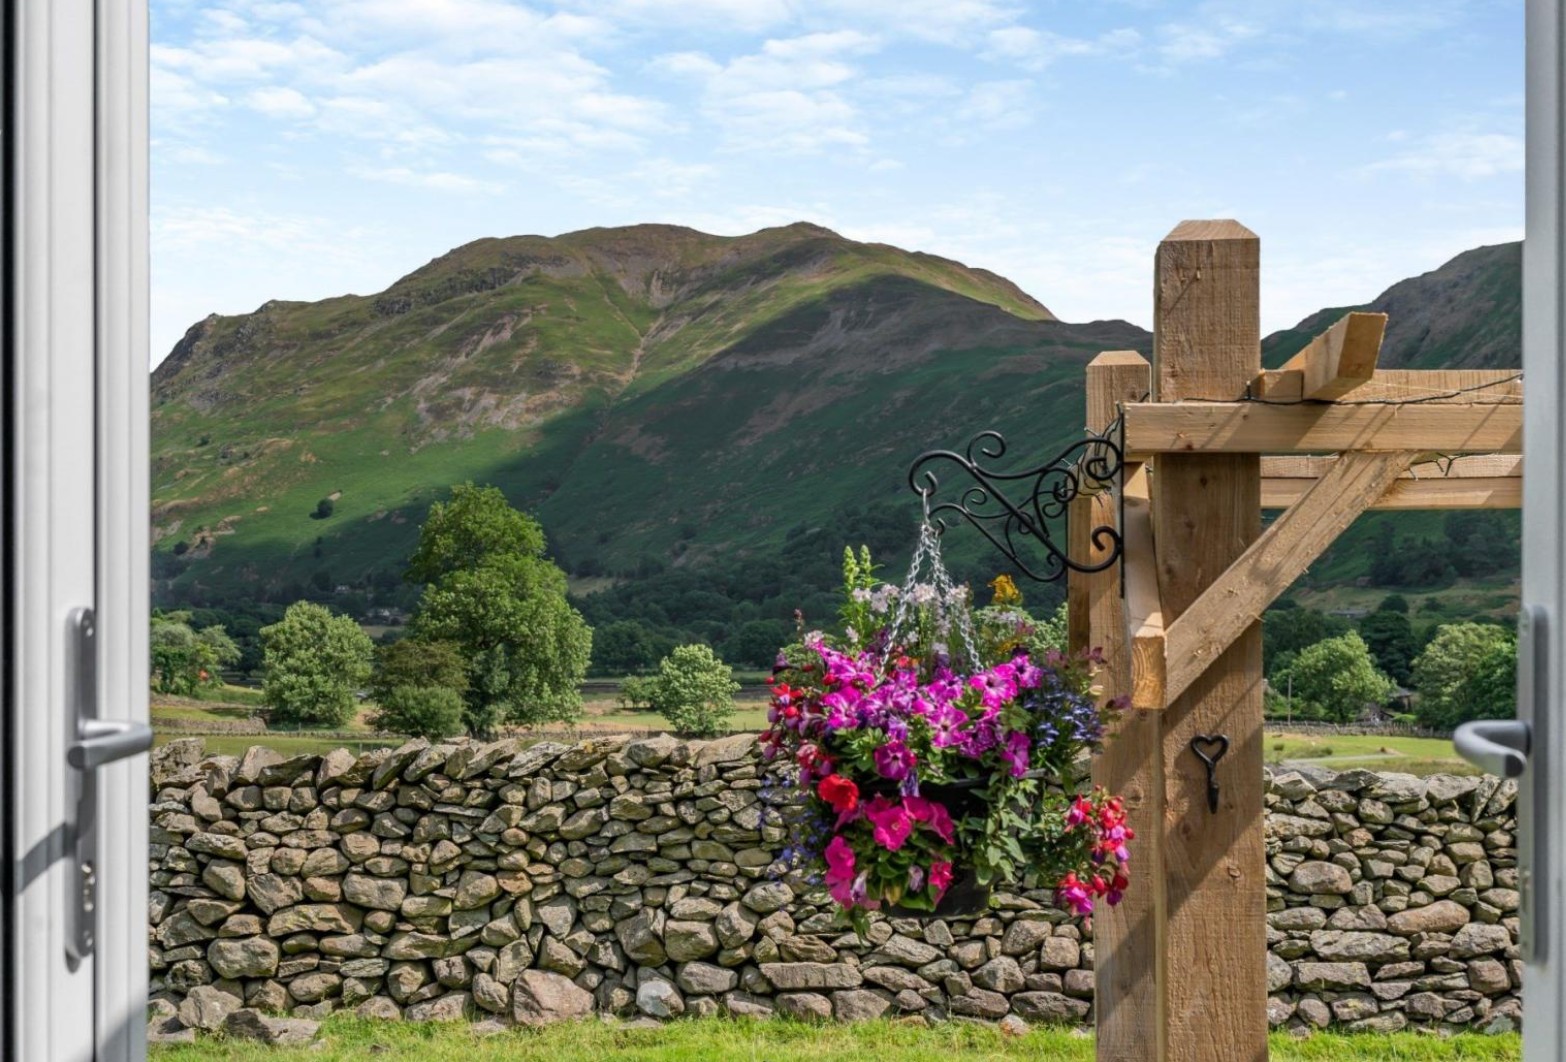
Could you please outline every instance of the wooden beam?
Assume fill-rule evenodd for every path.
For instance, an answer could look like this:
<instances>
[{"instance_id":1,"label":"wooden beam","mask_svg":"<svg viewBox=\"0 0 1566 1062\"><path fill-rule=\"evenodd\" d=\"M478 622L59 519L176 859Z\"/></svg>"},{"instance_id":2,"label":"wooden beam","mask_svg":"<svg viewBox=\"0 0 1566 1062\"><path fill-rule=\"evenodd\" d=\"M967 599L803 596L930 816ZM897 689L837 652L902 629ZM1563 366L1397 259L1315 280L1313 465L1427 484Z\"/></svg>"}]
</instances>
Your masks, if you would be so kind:
<instances>
[{"instance_id":1,"label":"wooden beam","mask_svg":"<svg viewBox=\"0 0 1566 1062\"><path fill-rule=\"evenodd\" d=\"M1193 684L1239 635L1259 621L1262 614L1346 528L1395 482L1418 455L1414 453L1350 453L1342 454L1293 507L1286 511L1180 615L1166 630L1166 697L1176 698Z\"/></svg>"},{"instance_id":2,"label":"wooden beam","mask_svg":"<svg viewBox=\"0 0 1566 1062\"><path fill-rule=\"evenodd\" d=\"M1345 403L1402 401L1417 400L1422 403L1443 404L1509 404L1523 401L1523 383L1520 370L1397 370L1377 369L1371 378L1343 392L1337 400ZM1262 371L1253 385L1251 396L1279 402L1304 401L1304 373L1299 368Z\"/></svg>"},{"instance_id":3,"label":"wooden beam","mask_svg":"<svg viewBox=\"0 0 1566 1062\"><path fill-rule=\"evenodd\" d=\"M1149 476L1146 466L1138 464L1128 468L1124 489L1124 562L1126 636L1131 650L1132 670L1130 690L1133 709L1140 711L1162 711L1167 705L1165 694L1165 626L1159 589Z\"/></svg>"},{"instance_id":4,"label":"wooden beam","mask_svg":"<svg viewBox=\"0 0 1566 1062\"><path fill-rule=\"evenodd\" d=\"M1301 372L1301 397L1309 399L1329 399L1336 398L1369 381L1374 374L1388 316L1380 313L1351 312L1336 322L1285 363L1283 370Z\"/></svg>"},{"instance_id":5,"label":"wooden beam","mask_svg":"<svg viewBox=\"0 0 1566 1062\"><path fill-rule=\"evenodd\" d=\"M1162 848L1164 947L1160 977L1164 990L1164 1042L1131 1057L1169 1062L1263 1062L1267 1058L1265 876L1263 841L1263 734L1260 625L1253 623L1189 690L1159 713L1165 804ZM1229 398L1244 391L1260 372L1259 241L1247 228L1231 221L1184 223L1159 245L1155 268L1154 351L1156 396L1162 401ZM1184 453L1160 456L1151 488L1162 613L1166 624L1179 617L1260 533L1260 458L1254 453ZM1207 808L1207 772L1189 747L1194 736L1226 734L1229 750L1217 769L1222 798L1215 813Z\"/></svg>"},{"instance_id":6,"label":"wooden beam","mask_svg":"<svg viewBox=\"0 0 1566 1062\"><path fill-rule=\"evenodd\" d=\"M1522 459L1520 455L1475 455L1455 458L1448 462L1427 462L1413 465L1369 508L1376 509L1510 509L1522 507ZM1336 457L1263 457L1262 462L1262 509L1287 508L1301 499L1315 481L1335 464Z\"/></svg>"},{"instance_id":7,"label":"wooden beam","mask_svg":"<svg viewBox=\"0 0 1566 1062\"><path fill-rule=\"evenodd\" d=\"M1443 453L1516 452L1521 448L1522 406L1473 404L1365 405L1318 404L1272 405L1257 402L1165 403L1129 403L1125 408L1126 452L1138 458L1157 453L1200 452L1204 454L1341 452L1350 450L1431 451Z\"/></svg>"},{"instance_id":8,"label":"wooden beam","mask_svg":"<svg viewBox=\"0 0 1566 1062\"><path fill-rule=\"evenodd\" d=\"M1098 911L1093 923L1095 998L1106 1002L1095 1010L1099 1051L1109 1057L1136 1058L1159 1019L1155 978L1162 945L1154 909L1163 882L1154 878L1163 816L1159 721L1156 713L1124 712L1108 732L1103 749L1092 758L1092 781L1123 797L1129 826L1136 832L1138 853L1129 867L1130 885L1121 904ZM1121 567L1115 566L1098 573L1072 573L1071 584L1086 607L1084 646L1100 649L1105 661L1098 680L1106 699L1130 692L1132 668ZM1086 426L1100 433L1116 418L1120 402L1140 400L1151 391L1151 365L1136 352L1105 352L1089 363L1086 372ZM1092 496L1091 525L1117 524L1120 498L1115 493L1101 492ZM1124 557L1140 553L1156 593L1151 541L1123 552ZM1084 556L1099 561L1104 554L1089 543ZM1144 498L1141 519L1150 539L1151 530ZM1128 477L1146 484L1146 475L1133 468Z\"/></svg>"}]
</instances>

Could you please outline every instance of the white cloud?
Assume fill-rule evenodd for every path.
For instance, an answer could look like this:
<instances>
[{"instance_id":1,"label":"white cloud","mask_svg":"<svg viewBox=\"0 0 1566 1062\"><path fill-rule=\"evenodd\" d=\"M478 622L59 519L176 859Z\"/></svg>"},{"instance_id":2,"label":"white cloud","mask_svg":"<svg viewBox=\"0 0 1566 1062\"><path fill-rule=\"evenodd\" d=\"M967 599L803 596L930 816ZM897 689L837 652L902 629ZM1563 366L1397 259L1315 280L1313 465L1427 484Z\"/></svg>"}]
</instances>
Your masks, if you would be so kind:
<instances>
[{"instance_id":1,"label":"white cloud","mask_svg":"<svg viewBox=\"0 0 1566 1062\"><path fill-rule=\"evenodd\" d=\"M844 90L861 75L852 58L876 51L882 44L876 37L850 30L766 40L758 51L722 62L700 53L674 53L657 58L652 66L658 71L695 80L702 86L702 112L723 129L730 147L790 152L813 152L829 147L857 147L869 141L859 110Z\"/></svg>"},{"instance_id":2,"label":"white cloud","mask_svg":"<svg viewBox=\"0 0 1566 1062\"><path fill-rule=\"evenodd\" d=\"M1500 133L1449 132L1429 135L1403 153L1367 166L1366 171L1398 171L1427 176L1451 176L1468 181L1521 172L1524 165L1524 142L1520 136Z\"/></svg>"},{"instance_id":3,"label":"white cloud","mask_svg":"<svg viewBox=\"0 0 1566 1062\"><path fill-rule=\"evenodd\" d=\"M244 98L247 105L263 114L275 117L300 119L313 117L317 112L317 107L305 96L295 89L284 86L274 86L255 90Z\"/></svg>"},{"instance_id":4,"label":"white cloud","mask_svg":"<svg viewBox=\"0 0 1566 1062\"><path fill-rule=\"evenodd\" d=\"M376 168L354 167L351 172L357 176L376 181L444 192L494 194L504 191L504 186L495 182L480 180L459 174L439 171L422 171L401 167Z\"/></svg>"},{"instance_id":5,"label":"white cloud","mask_svg":"<svg viewBox=\"0 0 1566 1062\"><path fill-rule=\"evenodd\" d=\"M1032 122L1036 106L1032 101L1033 82L1026 80L1007 80L981 83L973 86L966 99L956 110L955 117L961 126L976 126L988 131L1004 130L1020 128Z\"/></svg>"},{"instance_id":6,"label":"white cloud","mask_svg":"<svg viewBox=\"0 0 1566 1062\"><path fill-rule=\"evenodd\" d=\"M1112 55L1123 56L1135 52L1142 43L1142 35L1134 29L1125 28L1109 31L1095 38L1072 37L1019 25L993 30L987 36L986 57L1016 62L1028 69L1041 69L1063 58Z\"/></svg>"}]
</instances>

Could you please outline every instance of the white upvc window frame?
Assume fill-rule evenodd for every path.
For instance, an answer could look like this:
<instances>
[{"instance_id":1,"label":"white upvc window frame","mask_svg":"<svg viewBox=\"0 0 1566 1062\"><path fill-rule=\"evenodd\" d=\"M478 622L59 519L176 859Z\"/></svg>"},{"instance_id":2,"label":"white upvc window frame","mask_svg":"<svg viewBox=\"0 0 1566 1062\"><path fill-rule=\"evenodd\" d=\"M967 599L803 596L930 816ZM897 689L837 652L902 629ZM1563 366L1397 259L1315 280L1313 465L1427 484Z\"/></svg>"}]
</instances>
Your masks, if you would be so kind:
<instances>
[{"instance_id":1,"label":"white upvc window frame","mask_svg":"<svg viewBox=\"0 0 1566 1062\"><path fill-rule=\"evenodd\" d=\"M4 1057L55 1062L145 1059L147 972L147 776L145 755L98 769L95 948L84 960L67 955L79 772L66 763L66 749L76 738L73 608L93 608L97 617L96 704L103 719L147 721L148 510L147 11L144 0L14 0L6 6L8 187L7 476L5 666L6 845L11 869L4 947Z\"/></svg>"}]
</instances>

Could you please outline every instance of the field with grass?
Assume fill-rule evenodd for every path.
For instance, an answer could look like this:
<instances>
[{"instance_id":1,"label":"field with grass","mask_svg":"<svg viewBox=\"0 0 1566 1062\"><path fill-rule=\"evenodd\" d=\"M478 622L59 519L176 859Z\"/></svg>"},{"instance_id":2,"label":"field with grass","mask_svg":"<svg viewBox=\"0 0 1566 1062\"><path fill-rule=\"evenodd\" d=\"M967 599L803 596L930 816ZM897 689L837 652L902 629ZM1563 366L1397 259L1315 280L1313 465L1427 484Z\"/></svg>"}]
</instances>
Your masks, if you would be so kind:
<instances>
[{"instance_id":1,"label":"field with grass","mask_svg":"<svg viewBox=\"0 0 1566 1062\"><path fill-rule=\"evenodd\" d=\"M824 1026L783 1021L743 1022L714 1019L675 1022L648 1030L601 1022L558 1025L541 1031L511 1030L483 1035L461 1024L392 1024L343 1018L330 1019L323 1027L323 1045L283 1049L211 1038L193 1045L152 1047L149 1058L159 1062L338 1062L373 1058L382 1062L782 1062L923 1062L946 1057L956 1062L999 1062L1003 1060L1091 1062L1094 1044L1090 1035L1070 1030L1037 1029L1013 1038L987 1026L964 1023L930 1027L886 1021ZM1317 1035L1302 1042L1284 1034L1271 1037L1271 1058L1277 1062L1445 1062L1519 1059L1520 1037L1463 1035L1445 1039L1425 1034Z\"/></svg>"},{"instance_id":2,"label":"field with grass","mask_svg":"<svg viewBox=\"0 0 1566 1062\"><path fill-rule=\"evenodd\" d=\"M1266 736L1265 759L1272 764L1297 759L1340 771L1357 768L1425 775L1439 773L1467 775L1480 773L1476 768L1457 757L1449 739L1382 735L1303 733L1268 729Z\"/></svg>"}]
</instances>

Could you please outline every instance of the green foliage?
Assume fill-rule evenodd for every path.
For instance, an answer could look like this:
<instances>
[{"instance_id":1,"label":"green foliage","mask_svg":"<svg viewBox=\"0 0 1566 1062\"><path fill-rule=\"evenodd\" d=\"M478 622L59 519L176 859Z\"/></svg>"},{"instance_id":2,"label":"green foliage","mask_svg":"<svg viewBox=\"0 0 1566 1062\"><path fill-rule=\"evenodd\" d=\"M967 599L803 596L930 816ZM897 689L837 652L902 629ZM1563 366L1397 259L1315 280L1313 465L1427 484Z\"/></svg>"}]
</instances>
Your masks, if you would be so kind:
<instances>
[{"instance_id":1,"label":"green foliage","mask_svg":"<svg viewBox=\"0 0 1566 1062\"><path fill-rule=\"evenodd\" d=\"M651 708L659 685L659 676L633 676L627 678L620 684L616 698L618 705L627 710L639 710Z\"/></svg>"},{"instance_id":2,"label":"green foliage","mask_svg":"<svg viewBox=\"0 0 1566 1062\"><path fill-rule=\"evenodd\" d=\"M758 619L744 622L723 644L724 656L738 665L758 669L770 668L774 664L779 647L791 639L793 632L787 623L774 619Z\"/></svg>"},{"instance_id":3,"label":"green foliage","mask_svg":"<svg viewBox=\"0 0 1566 1062\"><path fill-rule=\"evenodd\" d=\"M1410 611L1409 604L1406 598L1400 594L1392 594L1385 597L1378 607L1378 611L1406 614Z\"/></svg>"},{"instance_id":4,"label":"green foliage","mask_svg":"<svg viewBox=\"0 0 1566 1062\"><path fill-rule=\"evenodd\" d=\"M1412 680L1419 695L1415 710L1424 725L1441 729L1452 729L1463 721L1507 713L1497 710L1496 704L1507 704L1515 711L1514 694L1504 694L1497 688L1507 671L1506 657L1514 658L1510 666L1514 675L1515 637L1509 629L1489 624L1460 623L1441 626L1413 664Z\"/></svg>"},{"instance_id":5,"label":"green foliage","mask_svg":"<svg viewBox=\"0 0 1566 1062\"><path fill-rule=\"evenodd\" d=\"M641 674L652 670L673 647L673 642L640 620L618 620L594 627L591 667L592 673L612 675Z\"/></svg>"},{"instance_id":6,"label":"green foliage","mask_svg":"<svg viewBox=\"0 0 1566 1062\"><path fill-rule=\"evenodd\" d=\"M286 726L341 726L353 717L356 693L370 677L373 643L351 617L333 615L328 609L308 601L290 606L280 621L261 630L264 653L263 699L271 709L270 723Z\"/></svg>"},{"instance_id":7,"label":"green foliage","mask_svg":"<svg viewBox=\"0 0 1566 1062\"><path fill-rule=\"evenodd\" d=\"M311 519L322 520L330 518L334 514L335 508L335 501L330 497L323 497L318 501L314 510L311 515Z\"/></svg>"},{"instance_id":8,"label":"green foliage","mask_svg":"<svg viewBox=\"0 0 1566 1062\"><path fill-rule=\"evenodd\" d=\"M155 691L180 696L195 696L202 687L213 687L222 685L220 669L234 665L240 658L240 650L221 625L214 625L195 630L191 612L154 612L150 619L149 634L152 687Z\"/></svg>"},{"instance_id":9,"label":"green foliage","mask_svg":"<svg viewBox=\"0 0 1566 1062\"><path fill-rule=\"evenodd\" d=\"M727 719L734 713L734 695L741 687L732 679L732 668L723 662L706 645L687 645L678 647L662 661L651 690L650 706L664 717L679 734L697 737L711 737L727 732Z\"/></svg>"},{"instance_id":10,"label":"green foliage","mask_svg":"<svg viewBox=\"0 0 1566 1062\"><path fill-rule=\"evenodd\" d=\"M380 731L437 739L452 736L463 732L465 725L464 703L462 693L448 686L423 686L401 685L391 689L379 703L380 709L370 722Z\"/></svg>"},{"instance_id":11,"label":"green foliage","mask_svg":"<svg viewBox=\"0 0 1566 1062\"><path fill-rule=\"evenodd\" d=\"M1378 670L1365 643L1357 632L1349 632L1301 649L1274 682L1279 687L1291 683L1295 709L1298 714L1313 714L1334 722L1348 722L1357 718L1366 706L1383 704L1390 696L1394 688L1391 680Z\"/></svg>"},{"instance_id":12,"label":"green foliage","mask_svg":"<svg viewBox=\"0 0 1566 1062\"><path fill-rule=\"evenodd\" d=\"M426 584L410 628L413 637L456 644L468 662L468 687L465 697L467 728L474 734L488 734L504 722L523 724L577 719L581 712L580 685L590 658L592 630L567 600L565 574L544 556L545 536L536 521L510 506L499 489L468 484L453 488L450 502L433 504L408 567L408 578Z\"/></svg>"},{"instance_id":13,"label":"green foliage","mask_svg":"<svg viewBox=\"0 0 1566 1062\"><path fill-rule=\"evenodd\" d=\"M370 692L380 710L369 720L377 729L392 733L439 738L458 734L464 729L463 697L468 687L468 665L459 648L450 642L428 641L410 638L384 645L376 649L376 669L370 685Z\"/></svg>"},{"instance_id":14,"label":"green foliage","mask_svg":"<svg viewBox=\"0 0 1566 1062\"><path fill-rule=\"evenodd\" d=\"M1274 684L1278 686L1278 675L1301 650L1324 640L1342 635L1350 630L1350 625L1346 619L1305 608L1292 607L1285 609L1270 609L1263 616L1263 652L1266 673Z\"/></svg>"},{"instance_id":15,"label":"green foliage","mask_svg":"<svg viewBox=\"0 0 1566 1062\"><path fill-rule=\"evenodd\" d=\"M1362 618L1357 628L1378 666L1400 685L1407 685L1411 680L1412 661L1420 649L1420 642L1405 612L1382 609Z\"/></svg>"}]
</instances>

